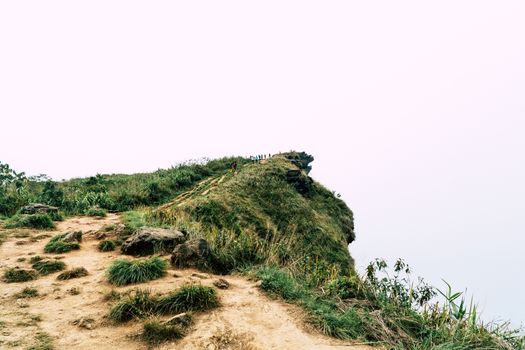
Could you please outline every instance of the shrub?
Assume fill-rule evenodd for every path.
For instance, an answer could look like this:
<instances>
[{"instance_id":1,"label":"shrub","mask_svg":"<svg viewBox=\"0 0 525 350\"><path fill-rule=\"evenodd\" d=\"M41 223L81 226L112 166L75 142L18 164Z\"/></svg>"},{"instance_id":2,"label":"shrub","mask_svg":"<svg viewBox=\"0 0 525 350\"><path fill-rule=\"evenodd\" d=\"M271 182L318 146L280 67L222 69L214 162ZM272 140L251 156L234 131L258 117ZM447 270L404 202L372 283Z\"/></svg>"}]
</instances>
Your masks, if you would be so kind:
<instances>
[{"instance_id":1,"label":"shrub","mask_svg":"<svg viewBox=\"0 0 525 350\"><path fill-rule=\"evenodd\" d=\"M38 290L34 288L27 287L20 291L20 292L15 294L14 296L17 298L31 298L36 297L39 295Z\"/></svg>"},{"instance_id":2,"label":"shrub","mask_svg":"<svg viewBox=\"0 0 525 350\"><path fill-rule=\"evenodd\" d=\"M83 277L88 275L88 271L85 268L81 267L80 268L76 268L66 271L62 273L57 276L57 280L68 280L70 279Z\"/></svg>"},{"instance_id":3,"label":"shrub","mask_svg":"<svg viewBox=\"0 0 525 350\"><path fill-rule=\"evenodd\" d=\"M159 257L152 257L147 259L129 260L121 259L115 260L107 270L107 274L109 282L118 286L137 283L140 283L152 280L157 279L165 275L168 265L166 261Z\"/></svg>"},{"instance_id":4,"label":"shrub","mask_svg":"<svg viewBox=\"0 0 525 350\"><path fill-rule=\"evenodd\" d=\"M152 313L156 307L156 302L155 298L151 297L149 290L143 290L137 289L130 295L120 301L112 307L109 314L109 318L115 322L126 322L134 318L142 318Z\"/></svg>"},{"instance_id":5,"label":"shrub","mask_svg":"<svg viewBox=\"0 0 525 350\"><path fill-rule=\"evenodd\" d=\"M66 265L64 262L57 260L42 260L37 262L32 265L34 269L43 275L47 275L56 272L61 271L65 269Z\"/></svg>"},{"instance_id":6,"label":"shrub","mask_svg":"<svg viewBox=\"0 0 525 350\"><path fill-rule=\"evenodd\" d=\"M170 340L180 339L184 337L185 333L184 327L180 325L173 325L162 322L156 319L152 319L145 322L143 326L143 331L141 335L146 342L150 344L158 344Z\"/></svg>"},{"instance_id":7,"label":"shrub","mask_svg":"<svg viewBox=\"0 0 525 350\"><path fill-rule=\"evenodd\" d=\"M200 285L188 285L182 287L175 292L169 294L158 299L157 306L157 312L164 314L170 314L188 311L201 311L211 309L219 306L219 302L216 291L213 288Z\"/></svg>"},{"instance_id":8,"label":"shrub","mask_svg":"<svg viewBox=\"0 0 525 350\"><path fill-rule=\"evenodd\" d=\"M24 282L36 279L37 275L35 271L16 268L10 268L4 272L4 281L8 283L20 282Z\"/></svg>"},{"instance_id":9,"label":"shrub","mask_svg":"<svg viewBox=\"0 0 525 350\"><path fill-rule=\"evenodd\" d=\"M364 296L363 288L362 284L357 276L340 276L331 281L327 285L327 289L330 294L340 297L342 299L359 298L363 298Z\"/></svg>"},{"instance_id":10,"label":"shrub","mask_svg":"<svg viewBox=\"0 0 525 350\"><path fill-rule=\"evenodd\" d=\"M80 249L80 246L78 242L67 242L63 240L65 236L64 234L60 235L57 235L51 238L44 248L45 253L64 253L69 251L74 250Z\"/></svg>"},{"instance_id":11,"label":"shrub","mask_svg":"<svg viewBox=\"0 0 525 350\"><path fill-rule=\"evenodd\" d=\"M55 226L52 219L48 214L42 213L38 213L36 214L18 214L12 217L9 221L6 227L11 228L20 227L40 229L53 229Z\"/></svg>"},{"instance_id":12,"label":"shrub","mask_svg":"<svg viewBox=\"0 0 525 350\"><path fill-rule=\"evenodd\" d=\"M92 207L93 208L89 208L86 212L86 215L94 217L104 217L107 215L107 211L106 210L102 208Z\"/></svg>"},{"instance_id":13,"label":"shrub","mask_svg":"<svg viewBox=\"0 0 525 350\"><path fill-rule=\"evenodd\" d=\"M103 252L114 251L116 246L116 244L114 241L110 240L104 240L98 243L98 249Z\"/></svg>"}]
</instances>

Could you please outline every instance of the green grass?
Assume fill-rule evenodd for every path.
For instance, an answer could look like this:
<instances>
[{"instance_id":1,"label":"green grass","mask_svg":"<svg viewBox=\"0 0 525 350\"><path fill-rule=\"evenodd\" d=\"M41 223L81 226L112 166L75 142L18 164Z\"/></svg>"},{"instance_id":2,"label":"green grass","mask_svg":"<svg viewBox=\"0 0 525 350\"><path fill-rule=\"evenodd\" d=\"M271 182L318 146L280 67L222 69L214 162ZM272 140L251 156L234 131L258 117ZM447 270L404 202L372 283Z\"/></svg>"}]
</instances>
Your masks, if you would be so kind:
<instances>
[{"instance_id":1,"label":"green grass","mask_svg":"<svg viewBox=\"0 0 525 350\"><path fill-rule=\"evenodd\" d=\"M44 252L49 253L59 253L59 254L71 251L72 250L76 250L80 249L80 244L77 242L68 242L64 241L65 234L61 234L53 237L50 240L44 247Z\"/></svg>"},{"instance_id":2,"label":"green grass","mask_svg":"<svg viewBox=\"0 0 525 350\"><path fill-rule=\"evenodd\" d=\"M47 275L53 273L64 270L66 268L66 264L64 262L57 260L43 260L36 262L31 266L42 275Z\"/></svg>"},{"instance_id":3,"label":"green grass","mask_svg":"<svg viewBox=\"0 0 525 350\"><path fill-rule=\"evenodd\" d=\"M107 216L107 210L102 208L93 207L88 209L85 214L88 216L97 217L103 217Z\"/></svg>"},{"instance_id":4,"label":"green grass","mask_svg":"<svg viewBox=\"0 0 525 350\"><path fill-rule=\"evenodd\" d=\"M46 229L54 229L55 226L51 217L47 214L41 213L35 214L18 214L9 219L5 226L8 228L23 228Z\"/></svg>"},{"instance_id":5,"label":"green grass","mask_svg":"<svg viewBox=\"0 0 525 350\"><path fill-rule=\"evenodd\" d=\"M50 335L44 332L37 332L34 339L34 344L27 348L27 350L54 350L53 341Z\"/></svg>"},{"instance_id":6,"label":"green grass","mask_svg":"<svg viewBox=\"0 0 525 350\"><path fill-rule=\"evenodd\" d=\"M112 240L104 240L98 243L98 249L103 252L105 252L114 251L116 247L116 243Z\"/></svg>"},{"instance_id":7,"label":"green grass","mask_svg":"<svg viewBox=\"0 0 525 350\"><path fill-rule=\"evenodd\" d=\"M165 275L168 264L165 260L159 257L152 257L145 259L129 260L121 259L115 260L110 266L107 271L107 276L110 283L119 286L145 282L163 277Z\"/></svg>"},{"instance_id":8,"label":"green grass","mask_svg":"<svg viewBox=\"0 0 525 350\"><path fill-rule=\"evenodd\" d=\"M6 283L10 283L23 282L34 280L38 277L35 271L16 268L8 268L4 273L4 280Z\"/></svg>"},{"instance_id":9,"label":"green grass","mask_svg":"<svg viewBox=\"0 0 525 350\"><path fill-rule=\"evenodd\" d=\"M77 278L84 277L88 275L88 271L85 268L81 267L80 268L76 268L69 270L65 271L57 276L57 280L67 280Z\"/></svg>"},{"instance_id":10,"label":"green grass","mask_svg":"<svg viewBox=\"0 0 525 350\"><path fill-rule=\"evenodd\" d=\"M157 301L157 312L164 314L174 314L189 311L199 311L208 310L219 306L219 300L216 292L213 288L195 284L196 285L189 285L181 287L180 289L167 295L160 297Z\"/></svg>"},{"instance_id":11,"label":"green grass","mask_svg":"<svg viewBox=\"0 0 525 350\"><path fill-rule=\"evenodd\" d=\"M36 288L26 287L21 291L19 292L14 295L15 298L31 298L39 296L38 290Z\"/></svg>"},{"instance_id":12,"label":"green grass","mask_svg":"<svg viewBox=\"0 0 525 350\"><path fill-rule=\"evenodd\" d=\"M184 337L186 333L185 328L180 325L171 325L163 323L157 319L152 319L144 322L143 329L141 336L143 340L152 345L159 344L163 342L180 339Z\"/></svg>"},{"instance_id":13,"label":"green grass","mask_svg":"<svg viewBox=\"0 0 525 350\"><path fill-rule=\"evenodd\" d=\"M170 314L172 315L187 311L200 312L215 308L220 305L216 291L212 288L199 285L188 285L168 294L160 296L151 295L150 291L146 290L135 290L131 294L119 300L111 309L108 317L115 322L119 323L128 321L135 318L144 318L152 316Z\"/></svg>"},{"instance_id":14,"label":"green grass","mask_svg":"<svg viewBox=\"0 0 525 350\"><path fill-rule=\"evenodd\" d=\"M43 258L41 256L37 255L36 256L32 256L29 261L32 265L33 264L39 261L43 260Z\"/></svg>"}]
</instances>

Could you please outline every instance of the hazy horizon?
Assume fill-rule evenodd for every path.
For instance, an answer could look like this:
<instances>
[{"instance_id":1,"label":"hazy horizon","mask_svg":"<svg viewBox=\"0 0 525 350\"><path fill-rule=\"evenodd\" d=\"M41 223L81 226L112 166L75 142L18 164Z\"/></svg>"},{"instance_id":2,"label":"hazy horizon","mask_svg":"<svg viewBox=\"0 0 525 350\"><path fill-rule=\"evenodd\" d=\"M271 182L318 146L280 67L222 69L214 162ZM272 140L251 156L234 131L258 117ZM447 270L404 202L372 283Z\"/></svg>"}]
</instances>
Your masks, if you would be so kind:
<instances>
[{"instance_id":1,"label":"hazy horizon","mask_svg":"<svg viewBox=\"0 0 525 350\"><path fill-rule=\"evenodd\" d=\"M511 319L515 325L525 322L525 307L522 302L525 231L522 199L525 194L525 40L525 3L518 1L443 1L431 4L414 1L365 3L292 1L272 1L254 4L240 1L190 3L118 1L94 1L87 3L26 1L0 3L0 161L29 174L45 173L56 179L107 173L124 173L150 171L193 158L303 150L316 156L311 176L341 195L355 213L357 240L349 247L360 268L374 257L405 258L417 273L439 287L443 277L458 290L468 289L480 303L486 319Z\"/></svg>"}]
</instances>

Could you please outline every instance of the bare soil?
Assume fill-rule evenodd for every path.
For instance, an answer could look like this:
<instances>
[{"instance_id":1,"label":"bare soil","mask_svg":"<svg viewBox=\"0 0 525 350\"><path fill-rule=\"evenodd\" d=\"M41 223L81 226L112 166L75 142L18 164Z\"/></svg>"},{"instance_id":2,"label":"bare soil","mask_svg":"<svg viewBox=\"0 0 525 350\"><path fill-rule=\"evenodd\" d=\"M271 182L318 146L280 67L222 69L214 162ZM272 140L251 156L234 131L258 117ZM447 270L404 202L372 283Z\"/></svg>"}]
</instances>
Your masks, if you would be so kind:
<instances>
[{"instance_id":1,"label":"bare soil","mask_svg":"<svg viewBox=\"0 0 525 350\"><path fill-rule=\"evenodd\" d=\"M63 281L55 280L58 273L42 276L35 280L22 283L12 283L0 282L0 349L26 349L38 343L38 334L45 332L50 336L54 349L148 349L148 345L135 337L142 329L141 321L132 321L122 325L114 325L106 318L111 304L103 298L108 291L115 290L121 292L136 288L150 289L152 293L167 293L185 284L197 283L209 286L218 278L226 279L231 285L226 291L217 289L221 303L220 308L196 315L194 324L185 338L178 341L161 344L157 349L244 349L248 350L283 349L341 349L356 350L373 349L364 345L358 345L329 338L305 326L302 311L298 308L267 297L258 288L256 283L239 276L217 276L190 269L180 270L170 269L165 277L148 283L117 288L107 282L105 271L111 261L121 256L118 250L113 252L98 252L95 233L105 225L120 223L118 215L109 215L104 218L76 217L59 222L55 231L15 230L3 230L7 240L0 246L0 274L10 267L31 268L29 261L31 256L38 255L51 258L58 257L67 264L67 268L83 267L88 270L89 276ZM84 234L80 250L58 255L44 253L42 249L52 235L80 229ZM18 298L14 296L26 287L38 289L39 296L32 298Z\"/></svg>"}]
</instances>

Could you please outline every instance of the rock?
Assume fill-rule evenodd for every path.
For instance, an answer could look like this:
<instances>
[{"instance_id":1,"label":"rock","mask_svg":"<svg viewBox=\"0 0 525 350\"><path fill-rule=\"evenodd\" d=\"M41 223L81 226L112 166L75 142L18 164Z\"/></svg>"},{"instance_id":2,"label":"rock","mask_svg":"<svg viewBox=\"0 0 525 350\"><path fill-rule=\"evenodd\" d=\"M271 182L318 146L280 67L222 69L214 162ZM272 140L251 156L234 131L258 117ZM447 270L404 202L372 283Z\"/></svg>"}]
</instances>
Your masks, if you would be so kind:
<instances>
[{"instance_id":1,"label":"rock","mask_svg":"<svg viewBox=\"0 0 525 350\"><path fill-rule=\"evenodd\" d=\"M176 245L184 242L185 238L184 234L175 230L159 228L143 227L128 238L122 245L121 250L123 254L132 255L150 255L160 251L171 251Z\"/></svg>"},{"instance_id":2,"label":"rock","mask_svg":"<svg viewBox=\"0 0 525 350\"><path fill-rule=\"evenodd\" d=\"M203 263L210 254L210 250L209 245L207 241L203 239L193 239L182 244L177 245L174 249L172 253L171 260L172 265L179 267L197 267L201 263Z\"/></svg>"},{"instance_id":3,"label":"rock","mask_svg":"<svg viewBox=\"0 0 525 350\"><path fill-rule=\"evenodd\" d=\"M32 203L28 205L21 208L20 211L21 214L28 214L43 213L54 214L58 214L58 208L56 207L38 203Z\"/></svg>"},{"instance_id":4,"label":"rock","mask_svg":"<svg viewBox=\"0 0 525 350\"><path fill-rule=\"evenodd\" d=\"M95 320L91 318L86 318L82 317L78 319L73 321L72 324L76 325L81 328L84 328L90 330L95 328Z\"/></svg>"},{"instance_id":5,"label":"rock","mask_svg":"<svg viewBox=\"0 0 525 350\"><path fill-rule=\"evenodd\" d=\"M220 289L228 289L230 287L230 283L224 279L221 278L213 282L213 285Z\"/></svg>"},{"instance_id":6,"label":"rock","mask_svg":"<svg viewBox=\"0 0 525 350\"><path fill-rule=\"evenodd\" d=\"M283 156L307 174L311 171L312 167L309 164L314 161L314 157L304 152L287 152L289 153L284 153Z\"/></svg>"},{"instance_id":7,"label":"rock","mask_svg":"<svg viewBox=\"0 0 525 350\"><path fill-rule=\"evenodd\" d=\"M170 318L163 322L163 324L173 326L177 326L186 327L190 326L192 322L192 318L190 314L186 313L182 313L177 315Z\"/></svg>"},{"instance_id":8,"label":"rock","mask_svg":"<svg viewBox=\"0 0 525 350\"><path fill-rule=\"evenodd\" d=\"M307 195L310 191L314 182L312 178L306 175L299 169L295 169L291 170L288 170L286 177L287 177L287 182L293 185L298 192L303 195Z\"/></svg>"},{"instance_id":9,"label":"rock","mask_svg":"<svg viewBox=\"0 0 525 350\"><path fill-rule=\"evenodd\" d=\"M67 242L71 242L69 243L76 242L81 242L82 240L82 231L72 231L67 233L66 233L62 239L62 241Z\"/></svg>"}]
</instances>

